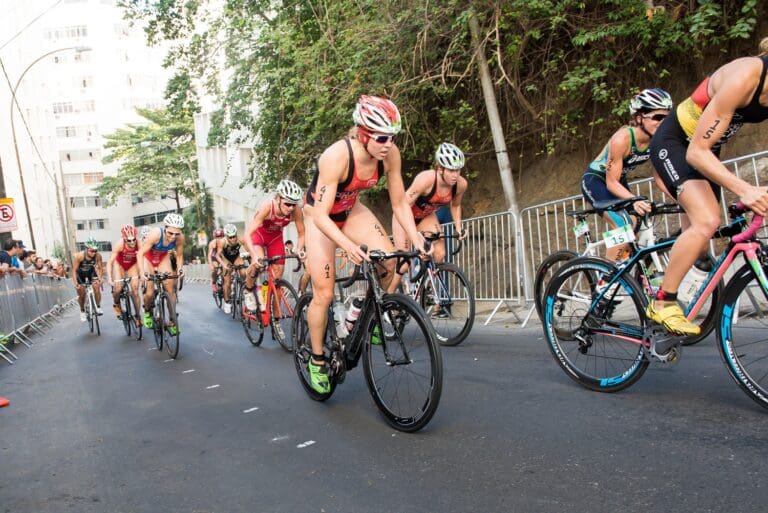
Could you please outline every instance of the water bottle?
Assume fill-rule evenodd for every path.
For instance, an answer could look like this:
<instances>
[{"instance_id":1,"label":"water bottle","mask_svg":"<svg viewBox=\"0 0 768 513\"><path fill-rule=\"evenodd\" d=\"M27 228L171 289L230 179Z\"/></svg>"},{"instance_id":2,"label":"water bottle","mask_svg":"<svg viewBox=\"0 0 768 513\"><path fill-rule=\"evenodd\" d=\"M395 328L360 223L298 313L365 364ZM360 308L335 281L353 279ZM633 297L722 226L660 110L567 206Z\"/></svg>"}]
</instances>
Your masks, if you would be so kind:
<instances>
[{"instance_id":1,"label":"water bottle","mask_svg":"<svg viewBox=\"0 0 768 513\"><path fill-rule=\"evenodd\" d=\"M363 304L363 300L360 298L354 298L345 319L345 327L348 332L352 332L354 325L360 314Z\"/></svg>"},{"instance_id":2,"label":"water bottle","mask_svg":"<svg viewBox=\"0 0 768 513\"><path fill-rule=\"evenodd\" d=\"M260 288L259 307L262 312L266 311L266 306L268 291L268 286L265 282Z\"/></svg>"},{"instance_id":3,"label":"water bottle","mask_svg":"<svg viewBox=\"0 0 768 513\"><path fill-rule=\"evenodd\" d=\"M339 338L345 338L349 333L345 325L345 316L344 307L343 303L339 302L335 302L333 310L334 310L334 322L335 326L336 334Z\"/></svg>"},{"instance_id":4,"label":"water bottle","mask_svg":"<svg viewBox=\"0 0 768 513\"><path fill-rule=\"evenodd\" d=\"M701 286L705 281L709 273L705 269L712 266L707 261L697 260L692 267L684 277L678 289L678 299L687 305L689 304L696 294Z\"/></svg>"}]
</instances>

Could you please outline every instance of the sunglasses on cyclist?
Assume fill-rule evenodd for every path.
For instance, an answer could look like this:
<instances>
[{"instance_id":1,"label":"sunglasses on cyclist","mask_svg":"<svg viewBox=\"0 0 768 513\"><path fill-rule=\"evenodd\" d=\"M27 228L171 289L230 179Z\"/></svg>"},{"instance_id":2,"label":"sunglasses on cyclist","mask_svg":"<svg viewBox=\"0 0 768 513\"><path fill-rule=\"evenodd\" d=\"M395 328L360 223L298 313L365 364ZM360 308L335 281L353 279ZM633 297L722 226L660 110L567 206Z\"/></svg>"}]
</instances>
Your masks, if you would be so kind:
<instances>
[{"instance_id":1,"label":"sunglasses on cyclist","mask_svg":"<svg viewBox=\"0 0 768 513\"><path fill-rule=\"evenodd\" d=\"M167 229L165 233L169 236L175 237L181 235L181 232L175 232L167 231Z\"/></svg>"},{"instance_id":2,"label":"sunglasses on cyclist","mask_svg":"<svg viewBox=\"0 0 768 513\"><path fill-rule=\"evenodd\" d=\"M660 121L664 120L667 116L667 114L657 113L658 114L648 115L642 115L642 117L647 119L651 119L655 121Z\"/></svg>"},{"instance_id":3,"label":"sunglasses on cyclist","mask_svg":"<svg viewBox=\"0 0 768 513\"><path fill-rule=\"evenodd\" d=\"M285 206L290 208L298 206L297 205L297 203L283 201L283 203Z\"/></svg>"},{"instance_id":4,"label":"sunglasses on cyclist","mask_svg":"<svg viewBox=\"0 0 768 513\"><path fill-rule=\"evenodd\" d=\"M136 242L136 239L134 238L126 238L128 239L124 239L126 243L132 243Z\"/></svg>"},{"instance_id":5,"label":"sunglasses on cyclist","mask_svg":"<svg viewBox=\"0 0 768 513\"><path fill-rule=\"evenodd\" d=\"M395 139L395 135L372 135L371 137L376 143L381 144L385 144L391 140L393 143Z\"/></svg>"}]
</instances>

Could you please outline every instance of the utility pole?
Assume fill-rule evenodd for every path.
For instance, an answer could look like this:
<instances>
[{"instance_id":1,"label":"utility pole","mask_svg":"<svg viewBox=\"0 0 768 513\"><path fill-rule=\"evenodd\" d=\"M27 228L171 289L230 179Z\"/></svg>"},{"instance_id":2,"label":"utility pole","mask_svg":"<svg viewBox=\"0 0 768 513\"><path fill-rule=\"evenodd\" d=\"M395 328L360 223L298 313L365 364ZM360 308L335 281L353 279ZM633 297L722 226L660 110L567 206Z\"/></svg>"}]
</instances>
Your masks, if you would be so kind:
<instances>
[{"instance_id":1,"label":"utility pole","mask_svg":"<svg viewBox=\"0 0 768 513\"><path fill-rule=\"evenodd\" d=\"M0 198L6 198L6 192L3 172L2 163L0 160ZM12 238L11 232L2 232L0 235L0 249L5 242L5 241Z\"/></svg>"},{"instance_id":2,"label":"utility pole","mask_svg":"<svg viewBox=\"0 0 768 513\"><path fill-rule=\"evenodd\" d=\"M519 210L512 176L511 167L499 114L492 82L484 50L484 46L480 38L479 26L474 9L470 8L469 25L472 42L472 48L478 63L480 80L497 157L501 181L506 201L507 208L517 219L519 216Z\"/></svg>"}]
</instances>

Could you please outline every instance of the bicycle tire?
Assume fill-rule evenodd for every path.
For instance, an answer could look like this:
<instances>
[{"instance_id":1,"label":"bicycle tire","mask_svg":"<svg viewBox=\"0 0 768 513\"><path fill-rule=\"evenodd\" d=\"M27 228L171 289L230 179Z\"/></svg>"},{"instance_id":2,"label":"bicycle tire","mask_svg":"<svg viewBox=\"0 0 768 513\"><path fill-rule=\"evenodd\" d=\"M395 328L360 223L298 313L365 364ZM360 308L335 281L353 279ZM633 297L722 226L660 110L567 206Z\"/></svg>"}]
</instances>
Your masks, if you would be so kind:
<instances>
[{"instance_id":1,"label":"bicycle tire","mask_svg":"<svg viewBox=\"0 0 768 513\"><path fill-rule=\"evenodd\" d=\"M132 327L131 304L132 300L123 293L121 293L120 298L121 318L126 335L130 337L132 333ZM125 287L125 283L123 286Z\"/></svg>"},{"instance_id":2,"label":"bicycle tire","mask_svg":"<svg viewBox=\"0 0 768 513\"><path fill-rule=\"evenodd\" d=\"M153 309L153 330L156 346L158 351L162 351L164 343L164 331L163 327L165 322L165 317L163 309L163 301L158 301L158 297L155 297L155 301Z\"/></svg>"},{"instance_id":3,"label":"bicycle tire","mask_svg":"<svg viewBox=\"0 0 768 513\"><path fill-rule=\"evenodd\" d=\"M441 397L443 373L441 352L430 323L419 306L411 297L398 293L383 295L381 302L382 325L380 329L381 344L371 344L371 336L367 336L363 346L364 370L367 384L374 402L390 426L402 432L415 432L426 426L435 414ZM379 325L373 310L366 318L369 333Z\"/></svg>"},{"instance_id":4,"label":"bicycle tire","mask_svg":"<svg viewBox=\"0 0 768 513\"><path fill-rule=\"evenodd\" d=\"M292 326L293 354L294 363L301 385L309 397L313 400L320 402L326 401L333 395L337 384L335 380L330 380L330 391L327 393L320 393L314 390L310 383L309 371L307 366L312 353L311 345L306 317L308 306L312 299L312 293L306 293L300 297L295 309ZM326 328L326 334L324 345L327 353L328 337L328 331ZM329 317L328 322L333 322Z\"/></svg>"},{"instance_id":5,"label":"bicycle tire","mask_svg":"<svg viewBox=\"0 0 768 513\"><path fill-rule=\"evenodd\" d=\"M637 282L629 274L624 274L617 283L622 298L618 301L618 292L606 294L600 302L593 306L594 290L591 280L598 276L615 272L613 263L598 257L579 257L565 264L551 280L545 292L544 329L550 351L558 364L570 378L588 389L603 392L615 392L626 388L636 382L646 370L649 363L642 345L646 325L645 310L647 299ZM613 325L625 327L623 332L613 334L610 329ZM631 331L638 342L632 342L624 333ZM584 322L589 314L588 322Z\"/></svg>"},{"instance_id":6,"label":"bicycle tire","mask_svg":"<svg viewBox=\"0 0 768 513\"><path fill-rule=\"evenodd\" d=\"M215 279L216 290L212 292L215 304L220 309L222 308L223 300L223 284L218 276L216 280Z\"/></svg>"},{"instance_id":7,"label":"bicycle tire","mask_svg":"<svg viewBox=\"0 0 768 513\"><path fill-rule=\"evenodd\" d=\"M291 335L292 325L294 313L298 302L298 295L295 289L288 281L281 279L277 279L274 283L278 293L272 294L269 302L270 312L270 325L272 332L272 338L278 342L285 351L291 353L293 350L293 343Z\"/></svg>"},{"instance_id":8,"label":"bicycle tire","mask_svg":"<svg viewBox=\"0 0 768 513\"><path fill-rule=\"evenodd\" d=\"M92 316L93 322L97 336L100 336L100 330L99 317L96 302L95 296L93 295L91 296L92 310L93 314Z\"/></svg>"},{"instance_id":9,"label":"bicycle tire","mask_svg":"<svg viewBox=\"0 0 768 513\"><path fill-rule=\"evenodd\" d=\"M162 325L163 330L165 333L164 342L168 356L172 359L176 359L178 355L180 347L180 332L178 324L178 316L170 297L166 295L162 299L164 304L163 308L166 313L166 317L168 326ZM170 330L171 325L176 325L176 333L172 334Z\"/></svg>"},{"instance_id":10,"label":"bicycle tire","mask_svg":"<svg viewBox=\"0 0 768 513\"><path fill-rule=\"evenodd\" d=\"M567 249L557 251L549 255L541 262L537 268L534 281L534 301L539 318L543 323L544 315L543 317L544 310L543 306L544 302L544 293L549 282L561 267L567 262L580 255L575 252Z\"/></svg>"},{"instance_id":11,"label":"bicycle tire","mask_svg":"<svg viewBox=\"0 0 768 513\"><path fill-rule=\"evenodd\" d=\"M238 319L237 314L236 302L237 292L237 282L231 277L230 286L229 303L231 307L230 316L231 314L232 319L236 320Z\"/></svg>"},{"instance_id":12,"label":"bicycle tire","mask_svg":"<svg viewBox=\"0 0 768 513\"><path fill-rule=\"evenodd\" d=\"M233 319L238 320L242 320L243 296L245 286L244 282L238 281L233 287L232 293L230 299L230 303L232 310L232 315Z\"/></svg>"},{"instance_id":13,"label":"bicycle tire","mask_svg":"<svg viewBox=\"0 0 768 513\"><path fill-rule=\"evenodd\" d=\"M424 273L420 288L420 305L433 326L438 344L446 346L455 346L463 342L470 333L474 323L475 311L475 300L473 288L463 271L457 265L450 263L436 264L434 283L430 278L429 272ZM433 290L433 282L439 290Z\"/></svg>"},{"instance_id":14,"label":"bicycle tire","mask_svg":"<svg viewBox=\"0 0 768 513\"><path fill-rule=\"evenodd\" d=\"M241 310L240 315L241 322L247 338L252 345L257 347L261 345L264 335L265 327L262 321L261 312L258 311L254 313L245 311L244 306L240 306Z\"/></svg>"},{"instance_id":15,"label":"bicycle tire","mask_svg":"<svg viewBox=\"0 0 768 513\"><path fill-rule=\"evenodd\" d=\"M94 321L96 312L93 307L93 303L91 299L91 295L87 293L86 298L86 314L89 326L89 330L92 334L95 330Z\"/></svg>"},{"instance_id":16,"label":"bicycle tire","mask_svg":"<svg viewBox=\"0 0 768 513\"><path fill-rule=\"evenodd\" d=\"M717 332L718 348L729 374L744 392L763 408L768 408L768 339L765 335L768 324L768 297L760 285L757 276L747 263L736 272L725 288L718 312L719 319Z\"/></svg>"}]
</instances>

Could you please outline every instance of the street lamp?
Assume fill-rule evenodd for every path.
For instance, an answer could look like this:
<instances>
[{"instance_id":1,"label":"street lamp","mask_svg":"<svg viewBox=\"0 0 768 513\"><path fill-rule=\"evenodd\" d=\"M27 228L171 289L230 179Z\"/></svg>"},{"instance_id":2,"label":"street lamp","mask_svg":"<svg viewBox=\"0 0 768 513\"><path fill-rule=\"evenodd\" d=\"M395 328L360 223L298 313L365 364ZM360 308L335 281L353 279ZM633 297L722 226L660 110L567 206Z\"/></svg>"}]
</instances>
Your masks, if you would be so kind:
<instances>
[{"instance_id":1,"label":"street lamp","mask_svg":"<svg viewBox=\"0 0 768 513\"><path fill-rule=\"evenodd\" d=\"M12 91L11 97L10 116L12 135L16 161L20 177L20 182L24 204L26 211L32 247L36 246L30 211L20 159L14 120L13 110L15 105L21 110L17 103L16 93L24 77L31 67L41 60L55 53L71 50L75 50L78 54L92 49L86 46L74 46L53 50L46 53L37 58L28 65L21 74ZM59 192L57 189L56 193L59 210L61 213L61 202L59 196ZM66 236L64 232L62 236Z\"/></svg>"}]
</instances>

